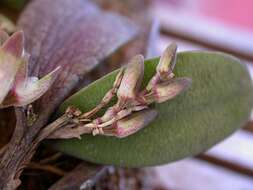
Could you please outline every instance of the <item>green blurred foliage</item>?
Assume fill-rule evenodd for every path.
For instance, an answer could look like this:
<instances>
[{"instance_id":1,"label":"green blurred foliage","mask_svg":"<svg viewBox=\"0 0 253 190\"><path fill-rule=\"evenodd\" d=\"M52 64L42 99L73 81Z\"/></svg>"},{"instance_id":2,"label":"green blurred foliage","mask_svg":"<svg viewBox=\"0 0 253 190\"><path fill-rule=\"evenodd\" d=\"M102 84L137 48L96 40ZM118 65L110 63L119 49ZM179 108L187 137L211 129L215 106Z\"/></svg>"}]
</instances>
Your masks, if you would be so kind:
<instances>
[{"instance_id":1,"label":"green blurred foliage","mask_svg":"<svg viewBox=\"0 0 253 190\"><path fill-rule=\"evenodd\" d=\"M22 9L28 1L29 0L1 0L0 3L1 8L3 6L7 6L5 7L10 8L16 10L17 10L17 11Z\"/></svg>"}]
</instances>

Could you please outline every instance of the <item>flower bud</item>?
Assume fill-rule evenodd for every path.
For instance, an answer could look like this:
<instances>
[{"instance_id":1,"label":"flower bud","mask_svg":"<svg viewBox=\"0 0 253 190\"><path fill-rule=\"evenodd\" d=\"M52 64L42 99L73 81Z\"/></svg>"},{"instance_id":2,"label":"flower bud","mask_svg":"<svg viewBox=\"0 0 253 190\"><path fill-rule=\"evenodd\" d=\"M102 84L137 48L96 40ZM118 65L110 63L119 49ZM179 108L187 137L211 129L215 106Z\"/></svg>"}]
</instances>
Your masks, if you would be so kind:
<instances>
[{"instance_id":1,"label":"flower bud","mask_svg":"<svg viewBox=\"0 0 253 190\"><path fill-rule=\"evenodd\" d=\"M169 79L171 75L175 65L176 61L176 57L177 45L174 43L172 43L166 48L161 57L157 67L156 70L158 74L159 72L160 79L163 81L165 81Z\"/></svg>"},{"instance_id":2,"label":"flower bud","mask_svg":"<svg viewBox=\"0 0 253 190\"><path fill-rule=\"evenodd\" d=\"M148 103L149 104L154 102L161 103L171 99L175 97L187 89L191 84L191 80L190 78L182 77L183 78L178 78L172 79L163 83L157 84L155 88L153 89L151 93L147 94L145 98Z\"/></svg>"},{"instance_id":3,"label":"flower bud","mask_svg":"<svg viewBox=\"0 0 253 190\"><path fill-rule=\"evenodd\" d=\"M154 120L157 115L157 111L153 109L146 109L148 110L144 110L137 112L136 112L122 119L115 123L116 124L109 128L104 128L104 135L110 136L114 136L119 138L123 138L133 134L135 133L146 126L152 121Z\"/></svg>"},{"instance_id":4,"label":"flower bud","mask_svg":"<svg viewBox=\"0 0 253 190\"><path fill-rule=\"evenodd\" d=\"M127 66L124 72L123 78L122 78L120 86L117 92L117 94L119 101L124 101L128 99L132 99L135 98L136 94L140 87L142 81L144 70L144 59L142 55L138 55L133 58L132 58L130 62Z\"/></svg>"}]
</instances>

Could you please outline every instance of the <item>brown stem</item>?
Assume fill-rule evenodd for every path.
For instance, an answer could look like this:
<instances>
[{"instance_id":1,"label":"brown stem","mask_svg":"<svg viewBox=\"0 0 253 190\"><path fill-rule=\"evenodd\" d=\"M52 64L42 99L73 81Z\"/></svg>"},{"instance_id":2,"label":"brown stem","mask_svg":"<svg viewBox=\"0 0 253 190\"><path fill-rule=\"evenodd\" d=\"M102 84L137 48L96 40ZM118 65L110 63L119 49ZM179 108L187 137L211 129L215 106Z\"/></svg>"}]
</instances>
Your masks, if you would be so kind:
<instances>
[{"instance_id":1,"label":"brown stem","mask_svg":"<svg viewBox=\"0 0 253 190\"><path fill-rule=\"evenodd\" d=\"M35 169L47 171L54 174L61 176L63 176L67 173L66 172L54 166L46 164L42 165L44 164L33 163L35 162L30 162L27 167L29 169Z\"/></svg>"},{"instance_id":2,"label":"brown stem","mask_svg":"<svg viewBox=\"0 0 253 190\"><path fill-rule=\"evenodd\" d=\"M43 138L48 136L52 132L60 127L67 122L68 118L64 115L51 124L44 128L43 127L50 116L54 111L51 106L49 109L43 111L39 116L36 122L31 126L27 126L26 118L24 110L21 108L16 108L16 118L17 116L16 126L12 137L10 141L7 146L9 147L4 151L2 148L0 156L0 189L5 190L16 189L20 184L19 176L24 168L30 161L38 145ZM87 75L87 81L91 76L93 75ZM59 101L54 107L60 103Z\"/></svg>"},{"instance_id":3,"label":"brown stem","mask_svg":"<svg viewBox=\"0 0 253 190\"><path fill-rule=\"evenodd\" d=\"M53 155L43 159L38 162L41 164L47 164L52 162L56 160L62 156L62 153L60 152L58 152Z\"/></svg>"},{"instance_id":4,"label":"brown stem","mask_svg":"<svg viewBox=\"0 0 253 190\"><path fill-rule=\"evenodd\" d=\"M16 109L17 120L16 127L12 138L8 145L8 150L3 155L0 162L0 189L4 190L15 189L20 183L19 178L20 174L23 169L28 163L32 157L36 149L40 142L54 131L60 127L64 125L72 119L66 114L63 115L53 122L44 128L39 132L39 128L36 133L31 133L33 134L28 133L24 134L24 131L28 131L27 127L26 118L24 111L20 108ZM36 127L36 122L35 125L30 127ZM40 123L37 121L37 125Z\"/></svg>"},{"instance_id":5,"label":"brown stem","mask_svg":"<svg viewBox=\"0 0 253 190\"><path fill-rule=\"evenodd\" d=\"M44 128L41 131L39 135L36 139L35 142L38 143L49 136L49 135L55 131L59 128L65 125L73 119L71 118L66 114L64 114L52 123L48 125Z\"/></svg>"},{"instance_id":6,"label":"brown stem","mask_svg":"<svg viewBox=\"0 0 253 190\"><path fill-rule=\"evenodd\" d=\"M2 157L8 146L8 144L4 145L0 150L0 157Z\"/></svg>"},{"instance_id":7,"label":"brown stem","mask_svg":"<svg viewBox=\"0 0 253 190\"><path fill-rule=\"evenodd\" d=\"M1 156L0 167L0 189L14 189L20 184L19 180L15 178L16 172L12 171L16 171L18 167L17 163L23 158L26 151L20 151L21 144L23 145L24 141L22 141L22 138L24 134L26 123L25 114L22 108L16 108L15 113L16 111L16 116L17 118L15 132L14 130L13 136L8 145L8 151L5 151L2 157Z\"/></svg>"},{"instance_id":8,"label":"brown stem","mask_svg":"<svg viewBox=\"0 0 253 190\"><path fill-rule=\"evenodd\" d=\"M83 162L82 162L74 169L67 174L62 178L50 187L49 190L69 189L81 189L80 186L85 183L88 185L85 185L91 187L100 177L104 175L107 170L107 167L103 166L95 165L89 163Z\"/></svg>"}]
</instances>

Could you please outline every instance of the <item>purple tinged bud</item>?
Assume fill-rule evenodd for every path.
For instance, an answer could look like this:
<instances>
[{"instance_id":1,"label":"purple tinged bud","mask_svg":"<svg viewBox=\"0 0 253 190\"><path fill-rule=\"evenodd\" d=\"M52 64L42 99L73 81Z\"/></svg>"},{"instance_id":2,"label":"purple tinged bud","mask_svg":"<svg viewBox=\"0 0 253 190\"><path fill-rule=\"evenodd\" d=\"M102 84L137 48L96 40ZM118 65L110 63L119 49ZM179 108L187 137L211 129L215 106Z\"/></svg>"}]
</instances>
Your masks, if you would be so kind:
<instances>
[{"instance_id":1,"label":"purple tinged bud","mask_svg":"<svg viewBox=\"0 0 253 190\"><path fill-rule=\"evenodd\" d=\"M127 99L131 99L135 98L136 94L140 87L142 81L144 70L144 59L142 55L136 55L136 56L132 58L130 62L126 67L120 86L117 92L117 95L119 99L123 99L123 100Z\"/></svg>"},{"instance_id":2,"label":"purple tinged bud","mask_svg":"<svg viewBox=\"0 0 253 190\"><path fill-rule=\"evenodd\" d=\"M152 99L156 102L159 103L161 103L171 99L175 97L189 88L191 84L191 79L189 78L183 77L181 78L176 78L166 82L159 84L155 87L154 91L151 96L148 97Z\"/></svg>"},{"instance_id":3,"label":"purple tinged bud","mask_svg":"<svg viewBox=\"0 0 253 190\"><path fill-rule=\"evenodd\" d=\"M174 43L172 43L166 48L161 57L158 65L156 69L159 74L160 77L162 81L164 81L169 79L172 72L175 66L176 62L176 57L177 45Z\"/></svg>"},{"instance_id":4,"label":"purple tinged bud","mask_svg":"<svg viewBox=\"0 0 253 190\"><path fill-rule=\"evenodd\" d=\"M148 110L144 110L137 112L136 112L118 121L115 125L111 127L111 130L106 128L104 128L104 135L113 136L120 138L123 138L133 134L140 130L146 126L151 122L154 120L157 115L157 111L153 109L146 109Z\"/></svg>"}]
</instances>

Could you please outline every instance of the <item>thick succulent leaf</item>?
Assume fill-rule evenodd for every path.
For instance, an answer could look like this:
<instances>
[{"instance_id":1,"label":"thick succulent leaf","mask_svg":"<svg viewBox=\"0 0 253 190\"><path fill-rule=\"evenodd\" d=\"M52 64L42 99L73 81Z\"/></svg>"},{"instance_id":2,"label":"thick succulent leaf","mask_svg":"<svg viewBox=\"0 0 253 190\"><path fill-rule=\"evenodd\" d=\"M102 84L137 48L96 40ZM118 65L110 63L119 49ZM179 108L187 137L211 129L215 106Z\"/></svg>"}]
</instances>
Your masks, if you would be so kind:
<instances>
[{"instance_id":1,"label":"thick succulent leaf","mask_svg":"<svg viewBox=\"0 0 253 190\"><path fill-rule=\"evenodd\" d=\"M34 0L27 5L18 22L18 27L24 30L26 42L26 50L31 56L29 66L29 76L33 76L42 77L53 70L60 65L62 70L57 78L51 89L37 102L36 111L43 113L43 117L47 118L63 100L85 77L85 75L97 66L108 56L129 40L133 38L137 32L136 26L126 18L119 15L103 11L89 1L79 0L72 1L66 0Z\"/></svg>"},{"instance_id":2,"label":"thick succulent leaf","mask_svg":"<svg viewBox=\"0 0 253 190\"><path fill-rule=\"evenodd\" d=\"M57 67L57 68L39 80L37 78L34 82L32 78L33 77L29 78L28 79L26 86L25 85L24 89L20 89L20 95L19 93L17 94L21 96L20 97L18 105L27 105L30 103L31 103L40 97L47 91L48 91L51 86L56 79L60 71L60 67Z\"/></svg>"},{"instance_id":3,"label":"thick succulent leaf","mask_svg":"<svg viewBox=\"0 0 253 190\"><path fill-rule=\"evenodd\" d=\"M156 165L170 162L200 153L206 150L215 144L228 136L244 124L247 120L250 114L253 103L253 96L252 83L248 72L245 66L240 63L240 61L231 56L220 53L198 52L185 52L178 54L177 64L174 71L177 77L188 77L192 79L192 85L189 90L170 101L161 104L157 104L153 107L158 110L158 115L154 121L149 125L135 134L122 139L111 137L84 135L81 140L75 139L53 141L54 148L82 159L98 163L134 167ZM112 86L117 70L85 88L65 101L61 107L61 111L65 110L67 106L72 105L79 107L82 111L87 111L98 103L106 91ZM145 71L144 80L146 85L151 76L155 73L155 68L159 60L159 58L145 61Z\"/></svg>"},{"instance_id":4,"label":"thick succulent leaf","mask_svg":"<svg viewBox=\"0 0 253 190\"><path fill-rule=\"evenodd\" d=\"M24 83L17 84L19 85L14 84L15 88L13 90L14 94L10 93L2 103L2 107L17 106L24 106L30 104L41 97L44 93L48 91L58 75L61 67L57 67L56 69L45 76L41 79L40 80L36 77L29 77L24 81L20 81ZM22 70L26 69L23 66ZM21 78L22 73L19 77Z\"/></svg>"},{"instance_id":5,"label":"thick succulent leaf","mask_svg":"<svg viewBox=\"0 0 253 190\"><path fill-rule=\"evenodd\" d=\"M21 60L15 57L9 53L0 49L0 90L1 88L0 95L0 108L2 102L8 93L10 89L11 89L14 82L15 76L17 72L21 62Z\"/></svg>"},{"instance_id":6,"label":"thick succulent leaf","mask_svg":"<svg viewBox=\"0 0 253 190\"><path fill-rule=\"evenodd\" d=\"M13 89L23 87L23 85L27 82L28 78L28 69L29 59L30 55L26 53L24 53L24 55L21 59L21 63L17 73L16 74L14 83L13 88Z\"/></svg>"},{"instance_id":7,"label":"thick succulent leaf","mask_svg":"<svg viewBox=\"0 0 253 190\"><path fill-rule=\"evenodd\" d=\"M20 58L22 55L24 51L24 35L22 31L19 31L15 33L6 40L3 44L1 48L5 51L14 56Z\"/></svg>"}]
</instances>

